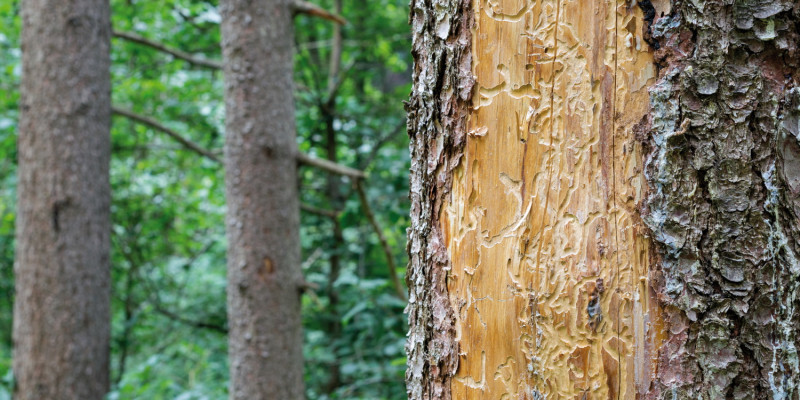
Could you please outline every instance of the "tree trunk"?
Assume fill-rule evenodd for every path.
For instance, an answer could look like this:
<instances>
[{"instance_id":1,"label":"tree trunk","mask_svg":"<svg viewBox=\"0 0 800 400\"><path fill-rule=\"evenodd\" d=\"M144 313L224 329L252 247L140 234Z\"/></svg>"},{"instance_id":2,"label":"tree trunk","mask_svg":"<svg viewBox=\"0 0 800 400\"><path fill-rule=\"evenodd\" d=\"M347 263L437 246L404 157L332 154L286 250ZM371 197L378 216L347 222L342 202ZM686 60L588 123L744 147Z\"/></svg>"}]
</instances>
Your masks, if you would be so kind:
<instances>
[{"instance_id":1,"label":"tree trunk","mask_svg":"<svg viewBox=\"0 0 800 400\"><path fill-rule=\"evenodd\" d=\"M258 1L226 0L221 3L226 109L226 189L228 208L227 227L229 244L228 257L228 277L229 351L231 370L231 399L302 399L304 395L300 306L299 202L296 181L296 149L292 71L293 30L289 2L285 0Z\"/></svg>"},{"instance_id":2,"label":"tree trunk","mask_svg":"<svg viewBox=\"0 0 800 400\"><path fill-rule=\"evenodd\" d=\"M525 398L799 399L800 265L800 89L796 89L799 6L788 0L770 0L759 3L721 1L633 3L614 0L512 0L493 2L415 0L411 2L415 60L414 89L408 108L412 156L409 288L408 391L411 399Z\"/></svg>"},{"instance_id":3,"label":"tree trunk","mask_svg":"<svg viewBox=\"0 0 800 400\"><path fill-rule=\"evenodd\" d=\"M103 399L109 388L110 281L110 193L109 174L111 105L110 100L110 8L107 0L32 0L22 2L22 73L20 113L18 210L16 233L17 248L15 258L16 298L14 313L14 366L16 399Z\"/></svg>"},{"instance_id":4,"label":"tree trunk","mask_svg":"<svg viewBox=\"0 0 800 400\"><path fill-rule=\"evenodd\" d=\"M334 163L338 162L338 141L335 123L337 116L336 100L341 77L342 47L342 26L335 23L332 27L332 43L329 61L327 90L326 97L321 100L319 110L325 126L326 159ZM331 219L333 225L329 261L330 266L326 291L328 296L328 322L325 326L331 344L330 350L333 354L337 353L342 334L341 316L339 312L340 295L336 285L341 273L343 255L346 251L346 245L343 235L342 225L338 217ZM326 189L326 194L329 200L330 208L337 211L343 209L344 198L341 189L341 176L328 173ZM331 395L342 385L341 364L339 358L335 356L328 369L329 376L324 388L324 394ZM333 12L337 15L341 15L342 9L342 0L334 0Z\"/></svg>"},{"instance_id":5,"label":"tree trunk","mask_svg":"<svg viewBox=\"0 0 800 400\"><path fill-rule=\"evenodd\" d=\"M651 28L661 72L651 91L651 108L644 142L648 150L646 174L650 188L645 219L659 250L660 261L651 265L656 284L654 288L664 305L670 333L659 353L659 376L654 384L651 397L759 399L800 399L800 362L797 351L800 346L800 261L800 92L797 69L800 64L800 3L792 0L738 1L712 1L673 4L673 14L656 20Z\"/></svg>"}]
</instances>

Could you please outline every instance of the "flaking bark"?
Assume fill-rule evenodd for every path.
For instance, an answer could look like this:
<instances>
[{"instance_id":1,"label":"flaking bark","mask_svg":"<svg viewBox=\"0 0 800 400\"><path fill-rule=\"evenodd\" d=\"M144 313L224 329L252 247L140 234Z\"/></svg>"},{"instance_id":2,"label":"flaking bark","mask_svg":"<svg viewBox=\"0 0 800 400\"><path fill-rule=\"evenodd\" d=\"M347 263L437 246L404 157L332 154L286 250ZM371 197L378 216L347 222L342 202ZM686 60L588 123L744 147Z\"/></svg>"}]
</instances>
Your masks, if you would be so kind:
<instances>
[{"instance_id":1,"label":"flaking bark","mask_svg":"<svg viewBox=\"0 0 800 400\"><path fill-rule=\"evenodd\" d=\"M407 108L410 149L412 157L410 183L411 215L412 226L408 230L409 269L406 279L409 289L409 304L406 310L409 320L409 331L406 349L408 356L406 378L409 400L450 399L450 379L455 374L458 363L458 346L455 339L454 314L447 293L446 275L450 264L439 223L439 213L442 200L450 188L451 171L458 165L466 137L466 119L474 82L471 69L471 28L472 22L471 0L412 0L410 21L413 33L412 53L415 60L413 75L414 86Z\"/></svg>"},{"instance_id":2,"label":"flaking bark","mask_svg":"<svg viewBox=\"0 0 800 400\"><path fill-rule=\"evenodd\" d=\"M643 142L650 150L645 165L651 192L646 202L645 219L659 250L660 260L655 272L658 291L669 321L669 337L660 350L658 375L647 398L676 399L800 399L800 367L797 350L800 345L800 262L800 89L797 81L800 4L789 0L750 1L698 0L674 2L671 14L656 16L650 29L661 70L659 80L651 90L651 113Z\"/></svg>"}]
</instances>

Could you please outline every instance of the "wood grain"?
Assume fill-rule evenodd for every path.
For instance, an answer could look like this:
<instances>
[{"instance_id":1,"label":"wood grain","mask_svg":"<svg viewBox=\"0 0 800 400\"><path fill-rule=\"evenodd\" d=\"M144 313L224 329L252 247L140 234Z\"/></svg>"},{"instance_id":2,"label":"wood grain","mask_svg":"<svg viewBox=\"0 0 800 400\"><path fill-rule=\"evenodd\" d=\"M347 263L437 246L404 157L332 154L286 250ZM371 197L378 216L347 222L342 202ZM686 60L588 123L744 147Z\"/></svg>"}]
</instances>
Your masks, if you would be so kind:
<instances>
[{"instance_id":1,"label":"wood grain","mask_svg":"<svg viewBox=\"0 0 800 400\"><path fill-rule=\"evenodd\" d=\"M469 133L460 166L454 172L452 190L439 216L452 266L448 276L448 290L455 316L460 365L451 386L453 399L632 399L647 389L654 371L653 350L663 337L658 307L649 289L650 243L638 218L637 207L646 189L641 169L641 151L634 139L634 128L648 110L648 88L656 74L651 54L642 37L642 10L616 0L474 0L473 69L477 82L469 124Z\"/></svg>"}]
</instances>

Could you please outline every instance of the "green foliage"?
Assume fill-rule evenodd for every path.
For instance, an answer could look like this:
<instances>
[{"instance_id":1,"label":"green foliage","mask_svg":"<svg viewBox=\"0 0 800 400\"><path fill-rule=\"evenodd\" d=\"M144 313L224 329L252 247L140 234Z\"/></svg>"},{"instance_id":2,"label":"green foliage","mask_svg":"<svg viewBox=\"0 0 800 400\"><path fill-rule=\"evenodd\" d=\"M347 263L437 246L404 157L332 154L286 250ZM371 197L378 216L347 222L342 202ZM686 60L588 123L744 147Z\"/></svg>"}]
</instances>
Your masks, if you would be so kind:
<instances>
[{"instance_id":1,"label":"green foliage","mask_svg":"<svg viewBox=\"0 0 800 400\"><path fill-rule=\"evenodd\" d=\"M13 295L14 231L16 208L16 136L19 94L17 89L20 77L20 50L18 34L21 22L18 13L19 5L15 2L0 2L0 154L4 155L0 160L0 400L9 400L12 387L11 360L11 338Z\"/></svg>"},{"instance_id":2,"label":"green foliage","mask_svg":"<svg viewBox=\"0 0 800 400\"><path fill-rule=\"evenodd\" d=\"M186 149L166 134L117 115L112 127L113 251L112 391L108 399L219 399L227 396L227 355L225 291L225 203L222 165ZM408 224L407 173L409 163L402 101L409 91L410 64L406 0L344 0L342 14L350 23L343 27L342 80L331 107L326 109L333 27L332 22L303 16L296 17L296 60L298 148L320 158L326 157L326 122L331 121L336 133L338 163L368 171L367 196L398 266L405 266L405 228ZM334 177L344 201L332 201L326 191L329 177L322 171L303 167L299 179L303 203L320 209L338 209L344 244L333 246L333 223L329 217L303 212L301 239L306 280L319 287L303 297L307 393L310 399L403 399L405 301L396 297L388 273L403 274L405 270L389 271L383 251L348 178ZM224 140L223 73L192 64L146 46L115 37L112 48L113 105L154 119L200 146L220 155ZM20 45L19 1L0 2L0 134L0 260L0 400L8 398L12 379L10 363L15 201L16 197L16 146ZM116 31L132 32L202 58L221 60L218 4L192 0L112 0L113 24ZM334 282L330 283L330 259L338 255L342 268ZM333 366L341 371L337 385L330 385ZM329 10L336 8L332 0L316 3Z\"/></svg>"}]
</instances>

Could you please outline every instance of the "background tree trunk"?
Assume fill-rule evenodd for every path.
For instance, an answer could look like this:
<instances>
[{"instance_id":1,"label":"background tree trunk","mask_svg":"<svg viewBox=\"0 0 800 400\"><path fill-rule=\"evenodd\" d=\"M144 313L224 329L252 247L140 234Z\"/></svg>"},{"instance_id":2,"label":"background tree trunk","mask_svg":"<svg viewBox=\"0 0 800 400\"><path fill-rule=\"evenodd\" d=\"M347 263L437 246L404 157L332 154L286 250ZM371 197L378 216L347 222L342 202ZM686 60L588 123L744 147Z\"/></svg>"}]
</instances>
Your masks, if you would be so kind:
<instances>
[{"instance_id":1,"label":"background tree trunk","mask_svg":"<svg viewBox=\"0 0 800 400\"><path fill-rule=\"evenodd\" d=\"M415 60L414 89L408 109L412 156L409 288L408 390L411 399L469 398L563 398L796 399L798 395L798 264L800 155L796 79L798 6L779 0L756 4L717 1L633 3L613 0L548 0L485 2L412 0Z\"/></svg>"},{"instance_id":2,"label":"background tree trunk","mask_svg":"<svg viewBox=\"0 0 800 400\"><path fill-rule=\"evenodd\" d=\"M304 397L300 305L299 204L296 177L296 155L292 62L293 31L289 2L282 0L259 1L227 0L221 3L226 109L226 191L228 207L227 227L229 244L228 259L228 281L229 351L231 370L231 399L300 399Z\"/></svg>"},{"instance_id":3,"label":"background tree trunk","mask_svg":"<svg viewBox=\"0 0 800 400\"><path fill-rule=\"evenodd\" d=\"M13 366L16 382L15 399L103 399L109 387L110 286L110 193L109 174L111 105L110 100L110 8L106 0L32 0L22 2L22 72L20 117L18 210L16 233L17 247L15 259L16 293L13 330L15 349Z\"/></svg>"}]
</instances>

